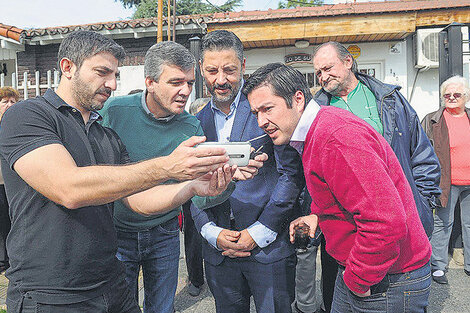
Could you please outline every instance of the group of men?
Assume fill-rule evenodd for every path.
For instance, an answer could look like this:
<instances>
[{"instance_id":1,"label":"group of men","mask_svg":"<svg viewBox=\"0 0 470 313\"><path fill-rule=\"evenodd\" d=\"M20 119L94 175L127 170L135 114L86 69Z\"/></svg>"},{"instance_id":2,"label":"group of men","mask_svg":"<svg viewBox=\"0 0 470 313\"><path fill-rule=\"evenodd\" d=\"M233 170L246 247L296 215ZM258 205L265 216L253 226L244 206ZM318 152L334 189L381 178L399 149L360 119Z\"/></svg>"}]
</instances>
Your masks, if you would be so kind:
<instances>
[{"instance_id":1,"label":"group of men","mask_svg":"<svg viewBox=\"0 0 470 313\"><path fill-rule=\"evenodd\" d=\"M215 300L217 312L249 312L251 295L258 312L289 312L294 301L296 256L292 243L294 225L309 224L312 237L318 224L324 234L324 254L333 257L324 270L324 294L325 310L333 312L361 312L372 309L400 312L425 312L430 282L430 248L428 237L432 230L432 209L439 194L439 163L414 111L396 88L357 72L355 60L342 45L332 42L319 46L314 53L314 70L323 89L313 99L303 75L293 68L277 63L263 66L244 81L245 60L241 41L234 33L221 30L204 35L199 65L187 49L174 42L159 43L150 48L145 57L145 92L107 99L115 88L119 62L124 56L124 49L112 41L94 32L80 31L70 34L61 44L58 58L61 77L58 89L9 109L2 121L0 133L0 150L12 225L8 241L11 268L6 272L10 281L7 302L9 312L33 312L38 307L47 312L140 312L137 304L139 268L144 272L144 312L172 312L178 276L179 241L177 216L183 203L192 199L191 212L195 227L201 236L206 280ZM250 141L253 148L263 152L243 168L230 167L223 148L194 147L205 140L223 142ZM183 111L195 81L194 66L199 66L211 98L208 104L194 117ZM301 217L299 197L305 185L312 198L311 215ZM300 312L307 307L297 300L294 308Z\"/></svg>"}]
</instances>

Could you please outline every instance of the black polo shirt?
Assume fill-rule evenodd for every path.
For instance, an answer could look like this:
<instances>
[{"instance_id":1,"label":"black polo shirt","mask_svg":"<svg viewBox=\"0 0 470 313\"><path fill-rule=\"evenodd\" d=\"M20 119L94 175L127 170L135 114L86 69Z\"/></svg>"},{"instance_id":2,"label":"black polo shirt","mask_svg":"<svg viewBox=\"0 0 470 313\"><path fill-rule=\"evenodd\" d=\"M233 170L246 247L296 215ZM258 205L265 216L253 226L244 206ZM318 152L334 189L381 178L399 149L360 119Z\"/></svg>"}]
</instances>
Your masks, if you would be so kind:
<instances>
[{"instance_id":1,"label":"black polo shirt","mask_svg":"<svg viewBox=\"0 0 470 313\"><path fill-rule=\"evenodd\" d=\"M2 167L12 223L7 243L11 267L7 272L7 276L10 281L8 298L12 301L29 291L35 291L46 295L46 300L50 303L72 303L92 298L104 291L111 280L122 273L121 265L115 256L117 247L116 236L112 218L112 204L85 207L73 210L68 209L51 201L33 189L12 170L14 164L19 158L37 148L51 144L61 144L67 149L79 167L101 164L118 164L127 163L129 159L125 148L115 132L98 124L99 115L93 112L89 122L85 124L79 111L68 105L52 90L48 90L44 96L26 100L12 107L2 118L0 132L0 150Z\"/></svg>"}]
</instances>

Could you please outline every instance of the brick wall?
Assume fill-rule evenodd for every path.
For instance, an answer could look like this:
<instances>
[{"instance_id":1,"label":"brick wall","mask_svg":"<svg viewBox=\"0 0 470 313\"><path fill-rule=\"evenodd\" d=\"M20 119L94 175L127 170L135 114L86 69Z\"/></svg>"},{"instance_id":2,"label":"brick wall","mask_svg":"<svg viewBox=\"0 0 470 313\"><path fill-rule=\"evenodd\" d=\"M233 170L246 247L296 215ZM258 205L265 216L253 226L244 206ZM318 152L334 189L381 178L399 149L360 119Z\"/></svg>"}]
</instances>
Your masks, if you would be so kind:
<instances>
[{"instance_id":1,"label":"brick wall","mask_svg":"<svg viewBox=\"0 0 470 313\"><path fill-rule=\"evenodd\" d=\"M17 53L19 78L18 76L19 85L23 84L23 73L28 71L29 77L29 81L33 84L35 84L35 71L40 71L40 84L47 84L47 71L50 70L52 71L57 68L57 57L59 46L59 44L50 44L48 45L39 45L33 46L29 45L25 45L25 51ZM145 37L137 39L132 38L124 39L117 39L116 42L124 47L127 56L121 65L124 66L130 66L143 65L146 51L154 44L156 43L156 37ZM189 43L188 39L193 36L187 35L182 36L178 36L177 41L189 49ZM28 92L34 96L34 89ZM41 90L42 94L45 90Z\"/></svg>"}]
</instances>

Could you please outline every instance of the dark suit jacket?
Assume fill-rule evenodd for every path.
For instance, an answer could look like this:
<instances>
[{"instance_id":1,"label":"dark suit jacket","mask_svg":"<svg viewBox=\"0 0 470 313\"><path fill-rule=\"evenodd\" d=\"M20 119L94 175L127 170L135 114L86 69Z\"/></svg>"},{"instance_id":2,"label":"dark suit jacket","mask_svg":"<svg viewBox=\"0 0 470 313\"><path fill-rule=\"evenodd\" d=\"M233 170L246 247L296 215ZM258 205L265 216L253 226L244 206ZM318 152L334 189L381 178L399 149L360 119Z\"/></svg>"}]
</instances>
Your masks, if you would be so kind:
<instances>
[{"instance_id":1,"label":"dark suit jacket","mask_svg":"<svg viewBox=\"0 0 470 313\"><path fill-rule=\"evenodd\" d=\"M298 200L299 194L304 185L304 180L301 160L296 150L289 146L274 146L270 137L266 136L252 142L252 146L256 149L263 145L262 151L268 154L269 158L256 176L251 180L237 182L235 190L227 201L210 209L202 210L192 205L191 211L196 227L200 231L203 225L211 221L220 227L230 229L230 209L232 209L237 230L243 230L258 221L270 229L278 233L276 240L266 247L262 249L258 247L251 251L252 255L250 257L261 263L273 263L294 253L294 249L288 240L288 227L291 220L300 215ZM246 97L242 94L237 108L231 133L230 141L246 141L264 134L263 130L259 128L256 117L250 112L250 106ZM197 115L208 141L218 141L214 119L214 114L210 105L206 105ZM203 239L203 255L206 261L214 265L220 264L224 258L220 251L211 246L207 241Z\"/></svg>"}]
</instances>

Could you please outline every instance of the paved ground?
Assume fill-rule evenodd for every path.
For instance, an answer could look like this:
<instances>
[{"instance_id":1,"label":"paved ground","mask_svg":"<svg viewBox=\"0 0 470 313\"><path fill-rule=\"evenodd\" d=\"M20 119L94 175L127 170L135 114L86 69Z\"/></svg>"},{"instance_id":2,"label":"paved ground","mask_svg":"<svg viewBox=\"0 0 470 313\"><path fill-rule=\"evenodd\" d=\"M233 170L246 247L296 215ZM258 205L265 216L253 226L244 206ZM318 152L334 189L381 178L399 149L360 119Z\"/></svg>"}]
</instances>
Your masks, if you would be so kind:
<instances>
[{"instance_id":1,"label":"paved ground","mask_svg":"<svg viewBox=\"0 0 470 313\"><path fill-rule=\"evenodd\" d=\"M463 267L457 265L452 261L450 262L448 275L449 285L439 285L433 282L431 289L430 305L427 313L470 313L470 277L463 272ZM215 308L214 301L206 285L204 285L201 295L197 297L193 297L188 294L186 290L187 274L184 258L184 249L181 249L179 282L176 295L175 306L177 313L215 313ZM0 308L5 308L5 303L7 280L2 274L0 277ZM321 279L319 271L317 274L317 280ZM255 312L253 304L250 312ZM320 297L320 292L318 289L318 297ZM317 286L321 286L318 281ZM141 286L141 295L143 290Z\"/></svg>"}]
</instances>

